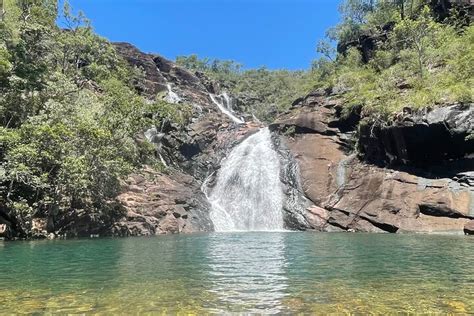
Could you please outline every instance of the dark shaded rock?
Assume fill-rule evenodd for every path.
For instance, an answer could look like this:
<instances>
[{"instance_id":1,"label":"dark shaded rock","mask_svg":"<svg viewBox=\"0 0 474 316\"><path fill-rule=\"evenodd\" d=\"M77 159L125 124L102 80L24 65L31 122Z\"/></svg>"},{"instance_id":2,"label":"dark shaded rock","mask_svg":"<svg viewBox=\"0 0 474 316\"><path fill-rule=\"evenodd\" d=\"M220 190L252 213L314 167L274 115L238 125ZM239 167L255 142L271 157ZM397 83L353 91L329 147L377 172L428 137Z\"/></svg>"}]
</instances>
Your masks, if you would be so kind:
<instances>
[{"instance_id":1,"label":"dark shaded rock","mask_svg":"<svg viewBox=\"0 0 474 316\"><path fill-rule=\"evenodd\" d=\"M335 118L328 123L328 126L332 128L338 128L340 132L344 133L354 131L357 127L361 119L361 114L362 106L354 106L349 109L347 113L343 113L343 108L340 104L336 104L335 109Z\"/></svg>"},{"instance_id":2,"label":"dark shaded rock","mask_svg":"<svg viewBox=\"0 0 474 316\"><path fill-rule=\"evenodd\" d=\"M73 210L48 218L49 223L46 227L47 237L51 235L64 238L81 237L90 237L91 235L110 236L110 231L113 224L117 219L121 217L125 210L121 205L115 202L111 202L109 206L109 210L104 210L99 214L83 210ZM44 222L40 219L37 223L38 230L41 231L45 227ZM45 234L40 234L34 237L37 238L44 238Z\"/></svg>"},{"instance_id":3,"label":"dark shaded rock","mask_svg":"<svg viewBox=\"0 0 474 316\"><path fill-rule=\"evenodd\" d=\"M469 222L465 224L464 229L464 233L468 235L474 235L474 220L473 220L469 221Z\"/></svg>"},{"instance_id":4,"label":"dark shaded rock","mask_svg":"<svg viewBox=\"0 0 474 316\"><path fill-rule=\"evenodd\" d=\"M374 33L368 32L364 32L359 35L357 39L349 41L340 41L337 46L337 52L340 54L345 55L350 48L354 47L360 52L362 59L363 63L368 63L373 57L378 46L384 42L387 41L389 33L393 30L395 23L388 23L381 28L378 32Z\"/></svg>"},{"instance_id":5,"label":"dark shaded rock","mask_svg":"<svg viewBox=\"0 0 474 316\"><path fill-rule=\"evenodd\" d=\"M464 25L468 25L474 16L474 3L470 0L430 0L429 5L437 20L441 22L445 21L450 16L455 8L458 13L458 17L459 21L464 21Z\"/></svg>"},{"instance_id":6,"label":"dark shaded rock","mask_svg":"<svg viewBox=\"0 0 474 316\"><path fill-rule=\"evenodd\" d=\"M420 213L431 216L443 217L458 218L471 218L471 217L456 210L448 207L445 205L440 204L436 205L430 204L421 204L419 205Z\"/></svg>"},{"instance_id":7,"label":"dark shaded rock","mask_svg":"<svg viewBox=\"0 0 474 316\"><path fill-rule=\"evenodd\" d=\"M186 143L182 145L181 145L179 149L180 153L187 159L192 159L195 155L199 154L201 150L200 149L199 144L193 143L190 144Z\"/></svg>"},{"instance_id":8,"label":"dark shaded rock","mask_svg":"<svg viewBox=\"0 0 474 316\"><path fill-rule=\"evenodd\" d=\"M128 43L114 43L114 45L119 55L120 55L128 62L132 65L144 70L145 74L145 80L143 86L141 83L137 83L136 87L141 93L153 99L159 92L166 91L166 80L165 78L158 69L154 61L154 56L149 54L143 53L134 46Z\"/></svg>"},{"instance_id":9,"label":"dark shaded rock","mask_svg":"<svg viewBox=\"0 0 474 316\"><path fill-rule=\"evenodd\" d=\"M159 70L160 72L169 73L170 73L173 68L175 67L174 63L161 56L154 54L153 57L153 61L155 65Z\"/></svg>"},{"instance_id":10,"label":"dark shaded rock","mask_svg":"<svg viewBox=\"0 0 474 316\"><path fill-rule=\"evenodd\" d=\"M460 104L436 108L430 111L421 111L399 117L392 125L382 126L371 124L362 124L360 128L359 143L359 150L363 158L369 162L380 165L393 164L411 164L419 167L423 167L451 159L458 159L474 153L474 140L471 136L474 130L474 104Z\"/></svg>"}]
</instances>

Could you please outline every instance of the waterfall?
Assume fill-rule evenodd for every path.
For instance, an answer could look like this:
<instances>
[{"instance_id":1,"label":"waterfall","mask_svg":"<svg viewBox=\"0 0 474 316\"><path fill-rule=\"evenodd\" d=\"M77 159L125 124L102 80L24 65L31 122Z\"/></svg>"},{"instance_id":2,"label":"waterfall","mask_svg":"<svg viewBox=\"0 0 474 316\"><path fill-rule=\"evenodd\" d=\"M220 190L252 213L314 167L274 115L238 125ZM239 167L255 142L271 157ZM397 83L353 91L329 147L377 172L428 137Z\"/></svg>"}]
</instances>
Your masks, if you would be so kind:
<instances>
[{"instance_id":1,"label":"waterfall","mask_svg":"<svg viewBox=\"0 0 474 316\"><path fill-rule=\"evenodd\" d=\"M228 94L225 91L222 95L223 98L225 102L225 107L231 112L233 112L232 103L232 101Z\"/></svg>"},{"instance_id":2,"label":"waterfall","mask_svg":"<svg viewBox=\"0 0 474 316\"><path fill-rule=\"evenodd\" d=\"M245 122L241 119L237 118L233 113L229 96L225 93L221 96L223 97L226 104L223 103L225 102L220 102L217 100L215 95L211 94L209 94L210 97L213 103L216 104L221 112L226 115L234 122L240 124L244 123Z\"/></svg>"},{"instance_id":3,"label":"waterfall","mask_svg":"<svg viewBox=\"0 0 474 316\"><path fill-rule=\"evenodd\" d=\"M162 138L166 135L163 133L158 131L156 127L153 127L149 129L144 133L146 139L155 146L156 152L162 163L167 168L167 164L163 157L161 153L162 145Z\"/></svg>"},{"instance_id":4,"label":"waterfall","mask_svg":"<svg viewBox=\"0 0 474 316\"><path fill-rule=\"evenodd\" d=\"M210 215L216 231L260 231L283 230L283 206L284 196L280 178L280 163L278 155L273 146L269 129L264 127L257 133L249 137L233 149L222 165L217 175L217 183L208 196L212 207Z\"/></svg>"},{"instance_id":5,"label":"waterfall","mask_svg":"<svg viewBox=\"0 0 474 316\"><path fill-rule=\"evenodd\" d=\"M181 98L173 91L172 90L171 84L168 83L167 85L168 93L166 97L166 101L170 103L179 103L181 100Z\"/></svg>"}]
</instances>

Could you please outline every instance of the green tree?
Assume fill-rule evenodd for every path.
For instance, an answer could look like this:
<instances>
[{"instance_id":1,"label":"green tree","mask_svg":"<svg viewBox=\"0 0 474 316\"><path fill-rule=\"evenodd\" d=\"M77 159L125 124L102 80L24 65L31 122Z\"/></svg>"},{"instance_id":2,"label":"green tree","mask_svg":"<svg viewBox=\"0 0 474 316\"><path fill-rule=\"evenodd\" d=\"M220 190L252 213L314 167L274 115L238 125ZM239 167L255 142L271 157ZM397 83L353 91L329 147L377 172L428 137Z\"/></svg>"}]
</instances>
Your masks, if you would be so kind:
<instances>
[{"instance_id":1,"label":"green tree","mask_svg":"<svg viewBox=\"0 0 474 316\"><path fill-rule=\"evenodd\" d=\"M400 43L403 48L413 49L416 53L417 58L418 70L420 77L423 77L424 71L424 66L426 54L426 51L432 42L434 37L439 28L437 23L432 19L429 7L425 6L417 19L405 19L398 23L394 29L394 34L396 43Z\"/></svg>"},{"instance_id":2,"label":"green tree","mask_svg":"<svg viewBox=\"0 0 474 316\"><path fill-rule=\"evenodd\" d=\"M21 229L27 232L33 216L57 218L62 214L79 210L87 214L105 219L118 214L112 203L120 188L120 179L146 163L159 167L159 163L154 156L154 147L143 141L143 131L165 119L181 124L187 124L189 117L189 107L185 105L172 106L163 101L148 102L134 90L133 82L140 80L142 74L119 57L110 43L94 33L87 19L81 14L73 16L67 2L61 15L67 29L60 29L56 24L56 1L44 0L7 0L5 19L0 26L0 203L3 213L17 219Z\"/></svg>"}]
</instances>

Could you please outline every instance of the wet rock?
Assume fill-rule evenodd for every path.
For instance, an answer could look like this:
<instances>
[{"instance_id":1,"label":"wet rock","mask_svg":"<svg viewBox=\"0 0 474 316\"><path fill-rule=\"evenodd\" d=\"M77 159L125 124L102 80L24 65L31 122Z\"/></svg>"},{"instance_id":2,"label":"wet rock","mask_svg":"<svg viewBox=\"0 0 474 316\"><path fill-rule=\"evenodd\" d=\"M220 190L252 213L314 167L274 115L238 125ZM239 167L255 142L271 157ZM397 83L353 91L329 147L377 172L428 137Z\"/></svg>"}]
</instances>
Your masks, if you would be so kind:
<instances>
[{"instance_id":1,"label":"wet rock","mask_svg":"<svg viewBox=\"0 0 474 316\"><path fill-rule=\"evenodd\" d=\"M280 180L282 184L285 197L283 203L283 213L284 226L286 229L299 230L305 230L312 227L310 220L306 215L307 213L306 208L310 206L311 202L306 197L304 193L299 174L300 172L298 164L287 145L277 134L273 133L272 138L273 145L279 157L280 163Z\"/></svg>"},{"instance_id":2,"label":"wet rock","mask_svg":"<svg viewBox=\"0 0 474 316\"><path fill-rule=\"evenodd\" d=\"M464 229L464 233L468 235L474 235L474 220L473 220L469 221L469 222L465 224Z\"/></svg>"}]
</instances>

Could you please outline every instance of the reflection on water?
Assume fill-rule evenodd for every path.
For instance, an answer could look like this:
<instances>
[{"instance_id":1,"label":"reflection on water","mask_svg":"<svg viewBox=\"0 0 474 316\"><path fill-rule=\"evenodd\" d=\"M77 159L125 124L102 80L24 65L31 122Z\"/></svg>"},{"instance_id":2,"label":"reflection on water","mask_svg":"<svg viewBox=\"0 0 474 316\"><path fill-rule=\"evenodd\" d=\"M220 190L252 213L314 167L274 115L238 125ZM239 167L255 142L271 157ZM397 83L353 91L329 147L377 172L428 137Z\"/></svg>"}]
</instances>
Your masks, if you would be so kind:
<instances>
[{"instance_id":1,"label":"reflection on water","mask_svg":"<svg viewBox=\"0 0 474 316\"><path fill-rule=\"evenodd\" d=\"M304 313L308 314L349 313L474 313L474 238L459 236L281 233L257 233L209 234L144 238L57 241L39 241L2 243L0 247L0 313L162 313L166 314L247 313Z\"/></svg>"},{"instance_id":2,"label":"reflection on water","mask_svg":"<svg viewBox=\"0 0 474 316\"><path fill-rule=\"evenodd\" d=\"M237 306L240 311L244 305L247 312L258 312L264 310L269 313L276 313L282 310L281 302L287 295L287 278L285 269L287 265L287 261L285 257L285 233L239 233L231 235L216 234L211 236L208 245L209 274L212 286L209 291L217 296L219 301L218 305L232 310L232 306ZM240 235L245 234L245 239Z\"/></svg>"}]
</instances>

